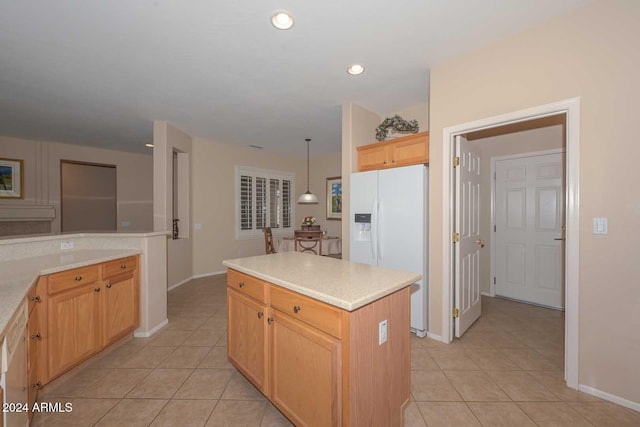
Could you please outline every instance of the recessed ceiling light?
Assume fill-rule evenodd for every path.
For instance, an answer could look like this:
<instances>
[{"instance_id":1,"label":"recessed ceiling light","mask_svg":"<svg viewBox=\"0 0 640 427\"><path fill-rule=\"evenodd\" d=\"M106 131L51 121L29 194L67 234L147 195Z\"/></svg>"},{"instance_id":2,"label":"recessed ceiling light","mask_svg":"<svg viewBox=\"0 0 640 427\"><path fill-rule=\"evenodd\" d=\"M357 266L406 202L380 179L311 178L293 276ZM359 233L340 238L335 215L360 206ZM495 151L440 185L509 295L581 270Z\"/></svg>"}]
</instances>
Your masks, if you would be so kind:
<instances>
[{"instance_id":1,"label":"recessed ceiling light","mask_svg":"<svg viewBox=\"0 0 640 427\"><path fill-rule=\"evenodd\" d=\"M349 67L348 66L347 72L352 75L357 75L362 74L365 70L364 66L359 64L354 64Z\"/></svg>"},{"instance_id":2,"label":"recessed ceiling light","mask_svg":"<svg viewBox=\"0 0 640 427\"><path fill-rule=\"evenodd\" d=\"M148 143L144 145L147 147L152 148L154 147L154 144Z\"/></svg>"},{"instance_id":3,"label":"recessed ceiling light","mask_svg":"<svg viewBox=\"0 0 640 427\"><path fill-rule=\"evenodd\" d=\"M288 30L293 26L294 22L293 17L289 13L282 11L278 11L272 16L271 21L273 26L279 29L284 30Z\"/></svg>"}]
</instances>

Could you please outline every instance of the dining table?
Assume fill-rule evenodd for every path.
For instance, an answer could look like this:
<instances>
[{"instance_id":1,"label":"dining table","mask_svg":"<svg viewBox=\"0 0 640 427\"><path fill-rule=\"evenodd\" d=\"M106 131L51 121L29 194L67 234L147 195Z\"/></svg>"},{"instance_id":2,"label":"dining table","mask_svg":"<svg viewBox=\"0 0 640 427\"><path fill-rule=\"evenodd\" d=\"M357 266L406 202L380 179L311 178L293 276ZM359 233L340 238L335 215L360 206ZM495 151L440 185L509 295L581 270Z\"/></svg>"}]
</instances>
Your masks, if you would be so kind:
<instances>
[{"instance_id":1,"label":"dining table","mask_svg":"<svg viewBox=\"0 0 640 427\"><path fill-rule=\"evenodd\" d=\"M337 255L342 253L342 242L340 237L334 236L328 236L324 235L322 242L322 248L321 255ZM295 241L294 237L284 237L279 240L277 247L277 252L291 252L295 251Z\"/></svg>"}]
</instances>

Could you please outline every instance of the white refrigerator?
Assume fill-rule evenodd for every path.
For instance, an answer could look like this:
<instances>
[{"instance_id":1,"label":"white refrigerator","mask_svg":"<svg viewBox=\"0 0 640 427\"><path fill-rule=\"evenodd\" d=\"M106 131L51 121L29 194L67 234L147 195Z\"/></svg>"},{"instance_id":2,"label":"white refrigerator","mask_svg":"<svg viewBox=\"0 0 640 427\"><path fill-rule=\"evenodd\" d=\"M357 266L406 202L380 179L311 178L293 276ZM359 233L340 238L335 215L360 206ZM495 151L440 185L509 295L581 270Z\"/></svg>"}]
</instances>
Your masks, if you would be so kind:
<instances>
[{"instance_id":1,"label":"white refrigerator","mask_svg":"<svg viewBox=\"0 0 640 427\"><path fill-rule=\"evenodd\" d=\"M350 261L408 271L420 274L424 278L412 287L411 300L411 330L419 337L426 337L427 327L428 291L427 287L428 259L428 168L423 165L410 166L365 172L353 173L350 180Z\"/></svg>"}]
</instances>

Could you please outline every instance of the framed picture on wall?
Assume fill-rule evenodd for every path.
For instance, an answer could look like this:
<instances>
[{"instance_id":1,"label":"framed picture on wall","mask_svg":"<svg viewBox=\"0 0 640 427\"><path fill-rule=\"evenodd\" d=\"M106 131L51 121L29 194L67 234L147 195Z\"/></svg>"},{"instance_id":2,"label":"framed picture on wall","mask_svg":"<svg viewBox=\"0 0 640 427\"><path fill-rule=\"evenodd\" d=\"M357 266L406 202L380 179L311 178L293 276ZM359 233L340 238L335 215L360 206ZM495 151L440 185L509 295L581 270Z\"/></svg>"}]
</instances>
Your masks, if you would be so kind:
<instances>
[{"instance_id":1,"label":"framed picture on wall","mask_svg":"<svg viewBox=\"0 0 640 427\"><path fill-rule=\"evenodd\" d=\"M341 220L342 216L342 181L340 176L338 177L331 177L326 179L326 198L327 220Z\"/></svg>"},{"instance_id":2,"label":"framed picture on wall","mask_svg":"<svg viewBox=\"0 0 640 427\"><path fill-rule=\"evenodd\" d=\"M0 198L16 198L21 199L24 197L23 188L23 180L24 176L23 165L23 160L15 159L0 158Z\"/></svg>"}]
</instances>

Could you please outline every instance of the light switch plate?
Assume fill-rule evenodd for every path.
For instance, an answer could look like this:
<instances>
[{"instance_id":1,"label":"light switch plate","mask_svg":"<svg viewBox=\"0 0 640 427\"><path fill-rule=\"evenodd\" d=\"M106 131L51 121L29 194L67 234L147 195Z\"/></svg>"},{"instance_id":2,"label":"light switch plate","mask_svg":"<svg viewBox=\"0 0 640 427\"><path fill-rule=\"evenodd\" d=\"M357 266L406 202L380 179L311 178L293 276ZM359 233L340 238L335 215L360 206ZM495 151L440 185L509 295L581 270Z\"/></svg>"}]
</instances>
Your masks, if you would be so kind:
<instances>
[{"instance_id":1,"label":"light switch plate","mask_svg":"<svg viewBox=\"0 0 640 427\"><path fill-rule=\"evenodd\" d=\"M608 218L593 218L593 234L596 235L596 234L601 235L607 235L608 233Z\"/></svg>"},{"instance_id":2,"label":"light switch plate","mask_svg":"<svg viewBox=\"0 0 640 427\"><path fill-rule=\"evenodd\" d=\"M73 249L74 245L75 244L71 241L64 241L60 243L60 249L62 250L66 250Z\"/></svg>"},{"instance_id":3,"label":"light switch plate","mask_svg":"<svg viewBox=\"0 0 640 427\"><path fill-rule=\"evenodd\" d=\"M379 345L381 345L386 342L388 337L387 335L388 325L388 321L385 319L379 323Z\"/></svg>"}]
</instances>

